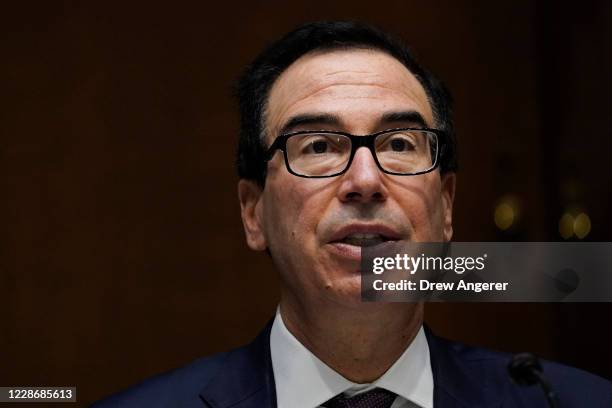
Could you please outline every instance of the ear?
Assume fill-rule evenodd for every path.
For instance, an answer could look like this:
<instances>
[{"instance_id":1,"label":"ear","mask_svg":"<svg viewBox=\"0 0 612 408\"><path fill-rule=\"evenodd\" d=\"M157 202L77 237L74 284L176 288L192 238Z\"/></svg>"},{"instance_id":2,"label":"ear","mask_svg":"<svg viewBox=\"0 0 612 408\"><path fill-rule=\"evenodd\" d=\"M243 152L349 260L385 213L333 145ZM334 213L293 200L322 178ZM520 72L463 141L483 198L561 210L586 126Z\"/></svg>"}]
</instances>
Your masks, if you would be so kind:
<instances>
[{"instance_id":1,"label":"ear","mask_svg":"<svg viewBox=\"0 0 612 408\"><path fill-rule=\"evenodd\" d=\"M247 243L250 248L261 252L267 248L267 244L263 230L263 189L255 182L250 180L240 179L238 183L238 193L241 209L241 215Z\"/></svg>"},{"instance_id":2,"label":"ear","mask_svg":"<svg viewBox=\"0 0 612 408\"><path fill-rule=\"evenodd\" d=\"M443 209L444 240L447 242L451 240L453 233L452 218L453 204L455 195L456 183L456 174L453 172L447 172L441 176L441 190Z\"/></svg>"}]
</instances>

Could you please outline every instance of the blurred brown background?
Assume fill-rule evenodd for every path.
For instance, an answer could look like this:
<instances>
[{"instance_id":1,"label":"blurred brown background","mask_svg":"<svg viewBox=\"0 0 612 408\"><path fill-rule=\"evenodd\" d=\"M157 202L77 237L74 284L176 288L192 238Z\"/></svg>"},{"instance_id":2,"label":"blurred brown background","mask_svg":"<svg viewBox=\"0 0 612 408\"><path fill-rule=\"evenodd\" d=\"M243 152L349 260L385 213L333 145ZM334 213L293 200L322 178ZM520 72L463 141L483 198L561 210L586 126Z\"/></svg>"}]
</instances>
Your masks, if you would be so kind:
<instances>
[{"instance_id":1,"label":"blurred brown background","mask_svg":"<svg viewBox=\"0 0 612 408\"><path fill-rule=\"evenodd\" d=\"M381 26L404 38L422 61L448 84L455 97L460 159L455 235L458 241L562 240L558 220L583 213L579 234L584 241L610 241L612 191L610 111L612 3L602 0L570 5L561 2L353 1L334 1L233 3L29 2L3 10L1 18L0 205L2 226L0 257L0 385L76 385L81 406L153 374L187 363L194 358L247 343L272 315L277 301L277 280L267 256L247 250L240 223L233 160L238 118L230 89L237 75L264 45L301 22L325 18L358 18ZM462 341L513 352L526 350L612 378L610 304L447 304L428 307L428 321L437 333ZM566 239L577 240L571 225L561 228Z\"/></svg>"}]
</instances>

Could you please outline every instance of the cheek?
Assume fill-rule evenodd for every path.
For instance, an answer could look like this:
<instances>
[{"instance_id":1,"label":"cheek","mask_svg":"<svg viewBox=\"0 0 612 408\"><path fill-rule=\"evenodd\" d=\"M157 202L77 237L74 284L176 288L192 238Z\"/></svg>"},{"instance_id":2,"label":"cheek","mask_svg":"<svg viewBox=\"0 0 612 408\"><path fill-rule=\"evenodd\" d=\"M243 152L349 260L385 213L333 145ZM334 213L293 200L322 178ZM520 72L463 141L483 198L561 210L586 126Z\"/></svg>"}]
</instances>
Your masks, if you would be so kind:
<instances>
[{"instance_id":1,"label":"cheek","mask_svg":"<svg viewBox=\"0 0 612 408\"><path fill-rule=\"evenodd\" d=\"M310 223L307 203L308 193L303 191L303 187L299 185L299 180L294 180L296 177L289 174L277 177L267 186L266 193L264 197L264 215L267 235L269 240L285 246L296 240L301 240ZM288 242L289 239L293 241Z\"/></svg>"},{"instance_id":2,"label":"cheek","mask_svg":"<svg viewBox=\"0 0 612 408\"><path fill-rule=\"evenodd\" d=\"M286 197L274 189L270 189L273 191L264 197L264 227L267 240L274 246L275 243L288 238L291 234L290 225L293 225L294 221L293 216L299 209L296 208L296 203L288 197Z\"/></svg>"},{"instance_id":3,"label":"cheek","mask_svg":"<svg viewBox=\"0 0 612 408\"><path fill-rule=\"evenodd\" d=\"M411 224L414 231L415 237L418 241L435 241L440 239L442 235L442 202L440 192L440 186L439 177L422 177L424 178L414 180L410 187L402 195L403 200L400 204L404 210Z\"/></svg>"},{"instance_id":4,"label":"cheek","mask_svg":"<svg viewBox=\"0 0 612 408\"><path fill-rule=\"evenodd\" d=\"M304 250L311 251L317 246L317 227L327 212L334 199L334 188L333 179L304 179L288 174L282 174L278 172L266 188L264 199L264 212L267 237L268 241L283 247L288 247L298 245Z\"/></svg>"}]
</instances>

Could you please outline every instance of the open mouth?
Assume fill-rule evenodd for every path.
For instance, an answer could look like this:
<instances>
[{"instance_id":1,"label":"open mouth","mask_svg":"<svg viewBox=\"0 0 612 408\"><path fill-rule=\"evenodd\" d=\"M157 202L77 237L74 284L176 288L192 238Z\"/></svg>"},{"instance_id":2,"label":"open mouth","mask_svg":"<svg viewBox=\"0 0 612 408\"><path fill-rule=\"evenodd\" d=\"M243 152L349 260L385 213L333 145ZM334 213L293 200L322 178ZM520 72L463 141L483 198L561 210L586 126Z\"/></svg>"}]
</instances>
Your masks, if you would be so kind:
<instances>
[{"instance_id":1,"label":"open mouth","mask_svg":"<svg viewBox=\"0 0 612 408\"><path fill-rule=\"evenodd\" d=\"M385 242L392 241L396 241L396 239L383 235L379 234L367 233L354 233L348 235L342 239L334 242L344 243L348 245L360 247L369 247L378 245Z\"/></svg>"}]
</instances>

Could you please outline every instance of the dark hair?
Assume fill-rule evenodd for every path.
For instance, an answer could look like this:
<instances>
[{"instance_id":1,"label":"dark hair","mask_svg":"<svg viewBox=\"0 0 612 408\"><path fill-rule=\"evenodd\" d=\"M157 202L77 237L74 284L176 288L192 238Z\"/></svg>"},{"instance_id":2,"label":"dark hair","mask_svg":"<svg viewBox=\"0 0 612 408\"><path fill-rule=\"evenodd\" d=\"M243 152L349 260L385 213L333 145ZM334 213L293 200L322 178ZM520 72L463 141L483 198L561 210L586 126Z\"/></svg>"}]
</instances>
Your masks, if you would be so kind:
<instances>
[{"instance_id":1,"label":"dark hair","mask_svg":"<svg viewBox=\"0 0 612 408\"><path fill-rule=\"evenodd\" d=\"M383 31L364 23L345 21L322 21L304 24L269 46L248 66L238 82L236 93L238 98L240 115L240 133L237 154L237 168L239 177L256 181L263 186L265 182L266 169L264 137L265 123L265 111L270 89L282 72L303 55L315 50L325 50L359 48L373 48L387 53L397 59L414 75L424 88L433 110L436 126L448 135L440 164L441 172L455 171L457 167L455 141L451 107L452 103L450 94L444 85L430 73L418 64L407 47Z\"/></svg>"}]
</instances>

